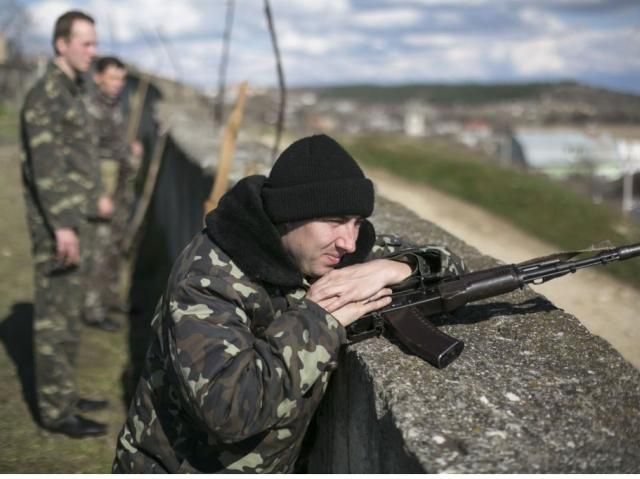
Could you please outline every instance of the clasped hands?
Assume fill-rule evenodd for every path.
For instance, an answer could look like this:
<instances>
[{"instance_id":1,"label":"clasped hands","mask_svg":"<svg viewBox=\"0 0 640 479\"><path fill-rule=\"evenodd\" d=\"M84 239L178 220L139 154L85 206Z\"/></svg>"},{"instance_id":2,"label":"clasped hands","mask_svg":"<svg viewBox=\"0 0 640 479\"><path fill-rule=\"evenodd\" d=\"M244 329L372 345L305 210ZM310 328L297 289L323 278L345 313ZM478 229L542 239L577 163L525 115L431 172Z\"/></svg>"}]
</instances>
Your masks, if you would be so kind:
<instances>
[{"instance_id":1,"label":"clasped hands","mask_svg":"<svg viewBox=\"0 0 640 479\"><path fill-rule=\"evenodd\" d=\"M314 282L307 293L306 298L316 303L330 313L345 327L364 315L388 305L391 301L391 285L396 284L407 278L411 273L411 268L408 264L397 261L385 259L378 259L363 263L333 270Z\"/></svg>"}]
</instances>

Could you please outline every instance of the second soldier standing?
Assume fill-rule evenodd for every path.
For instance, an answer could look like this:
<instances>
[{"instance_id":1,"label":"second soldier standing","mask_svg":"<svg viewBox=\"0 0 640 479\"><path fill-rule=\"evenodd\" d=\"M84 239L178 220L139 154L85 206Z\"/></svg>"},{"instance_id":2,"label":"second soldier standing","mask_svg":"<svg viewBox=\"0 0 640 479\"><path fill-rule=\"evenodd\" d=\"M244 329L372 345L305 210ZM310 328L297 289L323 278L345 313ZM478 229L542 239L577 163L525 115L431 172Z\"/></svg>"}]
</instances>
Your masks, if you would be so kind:
<instances>
[{"instance_id":1,"label":"second soldier standing","mask_svg":"<svg viewBox=\"0 0 640 479\"><path fill-rule=\"evenodd\" d=\"M99 162L104 194L113 200L114 212L110 222L100 222L95 225L96 240L92 248L89 274L90 278L85 304L85 323L111 332L119 329L120 325L107 314L111 311L123 312L127 309L119 293L119 280L122 262L122 255L120 245L132 206L132 180L136 170L130 154L130 147L127 143L126 132L127 125L121 102L121 94L125 86L127 73L125 65L117 58L112 56L105 56L96 60L94 78L95 87L87 99L87 108L92 118L98 141ZM130 146L134 156L139 156L140 148L137 142Z\"/></svg>"}]
</instances>

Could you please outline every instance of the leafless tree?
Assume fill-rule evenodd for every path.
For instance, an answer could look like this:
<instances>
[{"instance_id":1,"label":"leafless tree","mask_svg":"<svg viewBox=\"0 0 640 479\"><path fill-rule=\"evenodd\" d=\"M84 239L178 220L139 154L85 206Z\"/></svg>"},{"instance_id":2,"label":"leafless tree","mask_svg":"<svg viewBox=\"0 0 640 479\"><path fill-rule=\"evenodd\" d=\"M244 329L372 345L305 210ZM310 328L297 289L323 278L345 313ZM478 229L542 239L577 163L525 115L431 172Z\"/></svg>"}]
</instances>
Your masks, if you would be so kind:
<instances>
[{"instance_id":1,"label":"leafless tree","mask_svg":"<svg viewBox=\"0 0 640 479\"><path fill-rule=\"evenodd\" d=\"M264 0L265 12L273 46L275 55L280 95L280 99L276 129L276 136L272 152L272 161L274 161L278 153L280 141L284 127L284 116L286 105L286 89L284 75L282 67L281 58L278 46L276 33L272 16L269 0Z\"/></svg>"},{"instance_id":2,"label":"leafless tree","mask_svg":"<svg viewBox=\"0 0 640 479\"><path fill-rule=\"evenodd\" d=\"M222 52L219 69L218 82L218 93L216 103L214 109L214 118L217 124L222 125L224 114L224 102L226 82L226 74L230 48L230 43L233 25L235 6L235 0L228 0L224 32L223 35Z\"/></svg>"}]
</instances>

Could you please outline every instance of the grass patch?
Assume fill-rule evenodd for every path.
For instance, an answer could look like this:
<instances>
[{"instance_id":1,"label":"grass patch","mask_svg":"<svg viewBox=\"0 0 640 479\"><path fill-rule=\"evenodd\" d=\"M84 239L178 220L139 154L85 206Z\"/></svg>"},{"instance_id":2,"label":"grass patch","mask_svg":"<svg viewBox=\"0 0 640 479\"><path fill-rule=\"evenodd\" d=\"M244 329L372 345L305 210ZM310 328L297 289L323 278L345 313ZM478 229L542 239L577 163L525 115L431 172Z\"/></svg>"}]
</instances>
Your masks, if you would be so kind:
<instances>
[{"instance_id":1,"label":"grass patch","mask_svg":"<svg viewBox=\"0 0 640 479\"><path fill-rule=\"evenodd\" d=\"M393 135L385 136L376 135L347 138L345 143L356 158L368 165L383 168L399 176L428 185L479 206L507 220L524 231L540 239L558 246L559 250L581 249L608 239L616 246L640 241L640 227L606 205L595 205L582 195L572 192L565 186L538 175L529 174L514 168L500 167L466 151L447 145ZM636 259L609 265L603 270L636 287L640 287L640 267Z\"/></svg>"},{"instance_id":2,"label":"grass patch","mask_svg":"<svg viewBox=\"0 0 640 479\"><path fill-rule=\"evenodd\" d=\"M15 143L18 139L18 133L19 113L8 107L8 106L0 103L0 145L6 145Z\"/></svg>"}]
</instances>

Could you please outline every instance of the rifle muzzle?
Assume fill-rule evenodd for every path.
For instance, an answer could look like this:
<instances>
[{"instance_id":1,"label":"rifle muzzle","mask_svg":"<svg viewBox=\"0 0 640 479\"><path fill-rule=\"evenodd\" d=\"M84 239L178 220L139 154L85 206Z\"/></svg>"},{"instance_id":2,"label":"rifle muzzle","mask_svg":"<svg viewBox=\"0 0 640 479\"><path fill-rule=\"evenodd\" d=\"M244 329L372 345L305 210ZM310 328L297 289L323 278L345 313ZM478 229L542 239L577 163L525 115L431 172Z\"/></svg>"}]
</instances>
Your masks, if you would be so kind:
<instances>
[{"instance_id":1,"label":"rifle muzzle","mask_svg":"<svg viewBox=\"0 0 640 479\"><path fill-rule=\"evenodd\" d=\"M618 248L618 252L621 260L625 260L636 256L640 256L640 243L636 243L638 244L634 244Z\"/></svg>"}]
</instances>

